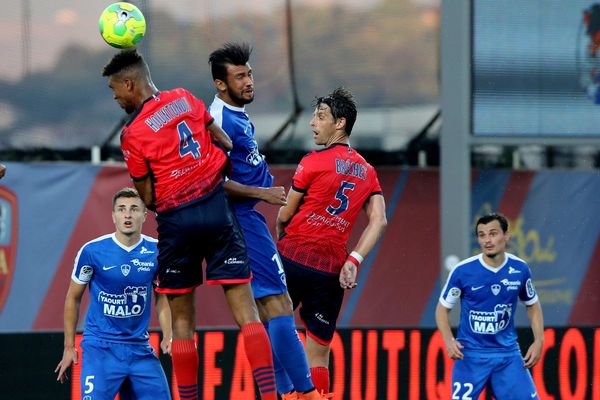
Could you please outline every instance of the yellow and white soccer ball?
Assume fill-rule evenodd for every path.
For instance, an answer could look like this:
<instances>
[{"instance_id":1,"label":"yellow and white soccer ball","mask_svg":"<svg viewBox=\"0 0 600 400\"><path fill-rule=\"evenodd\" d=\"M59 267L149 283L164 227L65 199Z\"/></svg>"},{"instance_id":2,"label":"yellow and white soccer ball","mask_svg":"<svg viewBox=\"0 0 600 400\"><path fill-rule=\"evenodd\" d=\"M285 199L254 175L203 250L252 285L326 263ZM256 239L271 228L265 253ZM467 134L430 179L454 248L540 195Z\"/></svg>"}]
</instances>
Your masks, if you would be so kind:
<instances>
[{"instance_id":1,"label":"yellow and white soccer ball","mask_svg":"<svg viewBox=\"0 0 600 400\"><path fill-rule=\"evenodd\" d=\"M126 2L117 2L108 6L102 13L99 20L99 27L102 38L110 45L117 48L128 48L136 46L142 39L146 31L146 22L144 17L140 10L134 5Z\"/></svg>"}]
</instances>

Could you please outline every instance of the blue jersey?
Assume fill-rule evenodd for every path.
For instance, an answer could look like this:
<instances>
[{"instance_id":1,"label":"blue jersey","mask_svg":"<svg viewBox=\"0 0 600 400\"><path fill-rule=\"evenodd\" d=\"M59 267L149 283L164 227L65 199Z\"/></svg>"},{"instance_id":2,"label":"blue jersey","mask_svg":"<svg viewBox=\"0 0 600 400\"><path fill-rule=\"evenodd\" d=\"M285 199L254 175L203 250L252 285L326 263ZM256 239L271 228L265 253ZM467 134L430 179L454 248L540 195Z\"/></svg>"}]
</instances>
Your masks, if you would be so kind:
<instances>
[{"instance_id":1,"label":"blue jersey","mask_svg":"<svg viewBox=\"0 0 600 400\"><path fill-rule=\"evenodd\" d=\"M235 107L225 103L216 95L214 100L210 107L209 112L219 126L228 134L232 141L233 147L229 154L232 164L232 170L230 178L235 181L245 185L257 187L271 187L273 182L273 177L270 173L266 162L263 155L259 153L257 142L254 137L255 129L249 117L244 108ZM232 203L236 209L253 207L260 200L252 199L233 199Z\"/></svg>"},{"instance_id":2,"label":"blue jersey","mask_svg":"<svg viewBox=\"0 0 600 400\"><path fill-rule=\"evenodd\" d=\"M157 270L157 240L143 235L138 243L128 248L119 242L114 233L99 237L85 244L77 254L71 280L79 284L89 284L90 302L84 328L84 338L93 338L116 342L140 342L147 341L149 336L147 330L150 318L153 283Z\"/></svg>"},{"instance_id":3,"label":"blue jersey","mask_svg":"<svg viewBox=\"0 0 600 400\"><path fill-rule=\"evenodd\" d=\"M537 303L538 299L531 277L530 269L525 262L512 254L506 253L505 263L497 269L485 264L482 254L461 261L451 272L439 300L444 307L451 309L460 299L461 311L457 339L464 347L464 351L474 351L491 355L495 354L505 356L508 351L519 351L516 330L514 324L514 316L519 298L526 305L531 305Z\"/></svg>"}]
</instances>

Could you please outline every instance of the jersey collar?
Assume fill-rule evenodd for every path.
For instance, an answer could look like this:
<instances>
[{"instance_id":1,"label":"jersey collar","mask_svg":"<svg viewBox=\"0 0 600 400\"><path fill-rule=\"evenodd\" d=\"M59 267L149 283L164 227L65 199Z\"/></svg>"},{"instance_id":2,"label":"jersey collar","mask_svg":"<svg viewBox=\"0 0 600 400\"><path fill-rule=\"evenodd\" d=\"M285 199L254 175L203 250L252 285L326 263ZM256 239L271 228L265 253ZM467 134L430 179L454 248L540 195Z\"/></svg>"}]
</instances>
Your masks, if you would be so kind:
<instances>
[{"instance_id":1,"label":"jersey collar","mask_svg":"<svg viewBox=\"0 0 600 400\"><path fill-rule=\"evenodd\" d=\"M495 268L485 263L482 252L480 255L479 253L479 260L482 266L486 269L494 273L496 273L502 270L506 265L508 261L508 257L509 258L505 252L505 259L504 261L499 267Z\"/></svg>"},{"instance_id":2,"label":"jersey collar","mask_svg":"<svg viewBox=\"0 0 600 400\"><path fill-rule=\"evenodd\" d=\"M140 240L138 242L131 246L126 246L119 241L116 237L116 234L113 232L111 236L114 242L120 247L127 252L131 252L133 250L141 244L143 240L143 236L144 235L140 236Z\"/></svg>"},{"instance_id":3,"label":"jersey collar","mask_svg":"<svg viewBox=\"0 0 600 400\"><path fill-rule=\"evenodd\" d=\"M215 94L215 100L214 100L217 104L227 108L233 111L241 112L245 112L245 107L239 107L233 106L227 103L221 99L218 95L219 94Z\"/></svg>"},{"instance_id":4,"label":"jersey collar","mask_svg":"<svg viewBox=\"0 0 600 400\"><path fill-rule=\"evenodd\" d=\"M156 91L156 92L142 102L141 104L131 115L125 126L129 126L135 119L139 114L143 108L145 104L151 100L159 99L158 98L159 93L160 95L160 91Z\"/></svg>"}]
</instances>

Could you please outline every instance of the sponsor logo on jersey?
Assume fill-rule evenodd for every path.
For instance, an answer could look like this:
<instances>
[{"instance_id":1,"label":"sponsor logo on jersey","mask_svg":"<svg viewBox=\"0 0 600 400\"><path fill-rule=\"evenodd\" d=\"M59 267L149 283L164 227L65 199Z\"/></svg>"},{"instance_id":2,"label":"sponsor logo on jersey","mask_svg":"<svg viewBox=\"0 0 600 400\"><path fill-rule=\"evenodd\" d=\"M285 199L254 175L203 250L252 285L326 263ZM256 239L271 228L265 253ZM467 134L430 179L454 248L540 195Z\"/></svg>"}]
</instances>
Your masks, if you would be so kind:
<instances>
[{"instance_id":1,"label":"sponsor logo on jersey","mask_svg":"<svg viewBox=\"0 0 600 400\"><path fill-rule=\"evenodd\" d=\"M105 271L110 270L117 267L118 266L103 266L102 270L103 269Z\"/></svg>"},{"instance_id":2,"label":"sponsor logo on jersey","mask_svg":"<svg viewBox=\"0 0 600 400\"><path fill-rule=\"evenodd\" d=\"M501 286L497 284L493 284L491 287L492 292L494 295L498 295L499 294L501 290Z\"/></svg>"},{"instance_id":3,"label":"sponsor logo on jersey","mask_svg":"<svg viewBox=\"0 0 600 400\"><path fill-rule=\"evenodd\" d=\"M469 323L472 331L481 334L495 334L505 329L509 324L512 313L512 306L509 304L496 304L493 311L478 311L472 310L469 314Z\"/></svg>"},{"instance_id":4,"label":"sponsor logo on jersey","mask_svg":"<svg viewBox=\"0 0 600 400\"><path fill-rule=\"evenodd\" d=\"M509 280L505 278L500 281L505 287L506 285L507 290L519 290L521 285L521 281L519 280Z\"/></svg>"},{"instance_id":5,"label":"sponsor logo on jersey","mask_svg":"<svg viewBox=\"0 0 600 400\"><path fill-rule=\"evenodd\" d=\"M134 266L139 267L154 267L154 262L150 261L140 261L140 260L136 258L137 259L132 259L131 262Z\"/></svg>"},{"instance_id":6,"label":"sponsor logo on jersey","mask_svg":"<svg viewBox=\"0 0 600 400\"><path fill-rule=\"evenodd\" d=\"M129 273L131 269L131 266L127 264L122 264L120 268L123 275L124 276L128 276Z\"/></svg>"},{"instance_id":7,"label":"sponsor logo on jersey","mask_svg":"<svg viewBox=\"0 0 600 400\"><path fill-rule=\"evenodd\" d=\"M155 252L146 248L147 247L142 246L141 251L140 249L140 254L154 254Z\"/></svg>"},{"instance_id":8,"label":"sponsor logo on jersey","mask_svg":"<svg viewBox=\"0 0 600 400\"><path fill-rule=\"evenodd\" d=\"M522 272L516 269L511 266L509 266L509 270L508 273L511 274L515 274L520 273Z\"/></svg>"},{"instance_id":9,"label":"sponsor logo on jersey","mask_svg":"<svg viewBox=\"0 0 600 400\"><path fill-rule=\"evenodd\" d=\"M17 209L18 203L16 195L10 190L0 185L0 313L2 310L11 288L14 275L15 274L17 241L18 214Z\"/></svg>"},{"instance_id":10,"label":"sponsor logo on jersey","mask_svg":"<svg viewBox=\"0 0 600 400\"><path fill-rule=\"evenodd\" d=\"M482 286L471 286L471 290L473 291L477 291L483 288L484 287L486 286L484 285L480 285Z\"/></svg>"},{"instance_id":11,"label":"sponsor logo on jersey","mask_svg":"<svg viewBox=\"0 0 600 400\"><path fill-rule=\"evenodd\" d=\"M147 286L127 286L124 290L122 294L115 294L102 291L98 294L98 300L103 306L103 314L110 317L119 318L126 318L140 316L143 312L145 308L147 297Z\"/></svg>"}]
</instances>

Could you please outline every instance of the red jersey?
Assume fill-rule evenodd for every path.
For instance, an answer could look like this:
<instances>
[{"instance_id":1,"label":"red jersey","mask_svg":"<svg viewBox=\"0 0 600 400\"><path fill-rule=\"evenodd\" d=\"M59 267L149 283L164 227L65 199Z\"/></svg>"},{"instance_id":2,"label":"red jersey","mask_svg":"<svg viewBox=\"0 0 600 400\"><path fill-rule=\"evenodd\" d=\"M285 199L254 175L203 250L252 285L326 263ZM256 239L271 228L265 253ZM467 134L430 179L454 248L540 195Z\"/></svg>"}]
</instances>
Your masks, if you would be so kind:
<instances>
[{"instance_id":1,"label":"red jersey","mask_svg":"<svg viewBox=\"0 0 600 400\"><path fill-rule=\"evenodd\" d=\"M223 181L227 158L225 151L214 143L211 133L206 129L213 121L203 102L184 89L180 88L172 90L160 92L146 100L123 129L121 136L121 147L130 175L134 181L140 181L148 177L152 177L156 211L161 212L189 202L210 193Z\"/></svg>"},{"instance_id":2,"label":"red jersey","mask_svg":"<svg viewBox=\"0 0 600 400\"><path fill-rule=\"evenodd\" d=\"M383 194L374 168L357 152L346 144L335 144L320 151L314 151L304 157L298 166L294 176L292 186L294 190L305 193L301 205L285 229L285 236L278 241L278 249L281 255L299 264L325 272L338 274L347 256L346 244L351 230L365 202L374 194Z\"/></svg>"}]
</instances>

